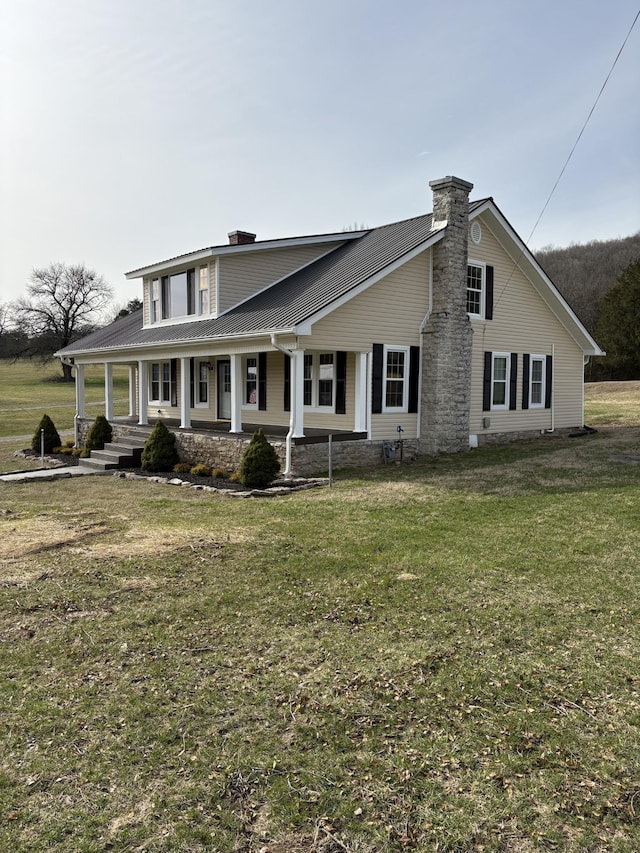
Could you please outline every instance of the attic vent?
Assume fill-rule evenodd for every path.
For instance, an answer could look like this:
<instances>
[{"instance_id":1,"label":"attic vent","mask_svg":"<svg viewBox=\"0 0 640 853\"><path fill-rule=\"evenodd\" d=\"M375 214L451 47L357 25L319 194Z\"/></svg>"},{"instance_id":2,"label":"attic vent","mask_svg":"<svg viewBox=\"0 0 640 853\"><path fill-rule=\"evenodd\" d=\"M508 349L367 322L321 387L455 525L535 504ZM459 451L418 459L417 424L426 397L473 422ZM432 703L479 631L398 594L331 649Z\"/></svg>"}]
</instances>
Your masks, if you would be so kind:
<instances>
[{"instance_id":1,"label":"attic vent","mask_svg":"<svg viewBox=\"0 0 640 853\"><path fill-rule=\"evenodd\" d=\"M470 232L471 240L476 244L480 244L482 237L482 231L480 223L477 221L473 221L470 226Z\"/></svg>"}]
</instances>

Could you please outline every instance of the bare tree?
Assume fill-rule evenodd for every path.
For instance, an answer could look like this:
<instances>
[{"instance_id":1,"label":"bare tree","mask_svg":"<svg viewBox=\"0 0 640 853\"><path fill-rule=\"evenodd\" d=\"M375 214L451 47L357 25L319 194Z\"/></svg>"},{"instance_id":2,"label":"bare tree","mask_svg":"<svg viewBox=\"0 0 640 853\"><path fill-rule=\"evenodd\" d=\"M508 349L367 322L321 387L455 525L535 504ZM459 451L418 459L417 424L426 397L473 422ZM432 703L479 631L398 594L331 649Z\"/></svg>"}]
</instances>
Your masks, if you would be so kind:
<instances>
[{"instance_id":1,"label":"bare tree","mask_svg":"<svg viewBox=\"0 0 640 853\"><path fill-rule=\"evenodd\" d=\"M52 263L48 267L33 270L27 290L27 296L18 300L13 306L14 321L29 337L29 350L24 355L46 358L88 332L102 320L102 313L112 301L112 289L100 275L81 264L69 265L62 263ZM72 381L71 367L63 364L63 380Z\"/></svg>"}]
</instances>

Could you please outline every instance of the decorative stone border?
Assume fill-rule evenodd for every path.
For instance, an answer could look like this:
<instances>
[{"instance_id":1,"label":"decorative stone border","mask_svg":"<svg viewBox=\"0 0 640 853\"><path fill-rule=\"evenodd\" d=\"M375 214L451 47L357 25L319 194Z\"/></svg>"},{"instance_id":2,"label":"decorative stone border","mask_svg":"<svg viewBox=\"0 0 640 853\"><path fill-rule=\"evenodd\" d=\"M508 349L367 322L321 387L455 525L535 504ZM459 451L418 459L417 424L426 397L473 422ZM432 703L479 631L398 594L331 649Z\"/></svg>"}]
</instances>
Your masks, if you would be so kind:
<instances>
[{"instance_id":1,"label":"decorative stone border","mask_svg":"<svg viewBox=\"0 0 640 853\"><path fill-rule=\"evenodd\" d=\"M114 477L126 479L141 480L167 485L182 487L189 487L195 490L218 494L227 497L247 498L254 497L273 497L285 495L294 492L329 485L329 478L306 479L298 478L281 482L267 489L253 489L249 490L222 488L183 480L178 477L171 478L152 475L142 475L123 470L117 470L112 473Z\"/></svg>"}]
</instances>

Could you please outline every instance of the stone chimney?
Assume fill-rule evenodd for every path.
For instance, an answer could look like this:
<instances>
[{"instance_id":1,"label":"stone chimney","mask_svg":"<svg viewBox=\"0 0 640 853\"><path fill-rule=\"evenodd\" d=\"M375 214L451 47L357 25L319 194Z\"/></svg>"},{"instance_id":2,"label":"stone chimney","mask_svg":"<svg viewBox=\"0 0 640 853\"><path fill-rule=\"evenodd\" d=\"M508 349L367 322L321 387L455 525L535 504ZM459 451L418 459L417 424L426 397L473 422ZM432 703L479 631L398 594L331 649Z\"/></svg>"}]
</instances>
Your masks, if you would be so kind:
<instances>
[{"instance_id":1,"label":"stone chimney","mask_svg":"<svg viewBox=\"0 0 640 853\"><path fill-rule=\"evenodd\" d=\"M472 339L473 333L466 309L469 194L474 185L458 178L449 176L429 183L433 193L433 215L434 225L446 223L444 237L433 246L431 311L424 320L422 331L422 369L420 451L429 454L467 450L469 445Z\"/></svg>"},{"instance_id":2,"label":"stone chimney","mask_svg":"<svg viewBox=\"0 0 640 853\"><path fill-rule=\"evenodd\" d=\"M256 239L256 234L249 232L238 230L229 232L228 237L229 241L229 245L241 245L254 243Z\"/></svg>"}]
</instances>

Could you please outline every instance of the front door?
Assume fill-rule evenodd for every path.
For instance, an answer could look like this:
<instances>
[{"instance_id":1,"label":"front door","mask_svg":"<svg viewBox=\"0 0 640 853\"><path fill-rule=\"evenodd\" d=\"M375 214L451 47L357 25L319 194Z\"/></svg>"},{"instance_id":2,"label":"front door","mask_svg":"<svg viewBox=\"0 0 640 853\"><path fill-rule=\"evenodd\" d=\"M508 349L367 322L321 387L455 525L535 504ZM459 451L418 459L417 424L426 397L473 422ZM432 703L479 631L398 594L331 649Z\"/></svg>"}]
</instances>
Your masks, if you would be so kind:
<instances>
[{"instance_id":1,"label":"front door","mask_svg":"<svg viewBox=\"0 0 640 853\"><path fill-rule=\"evenodd\" d=\"M231 365L230 361L226 360L217 362L217 416L219 420L231 420Z\"/></svg>"}]
</instances>

